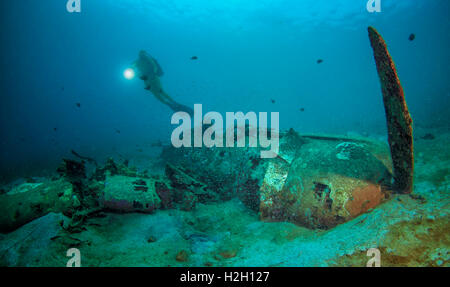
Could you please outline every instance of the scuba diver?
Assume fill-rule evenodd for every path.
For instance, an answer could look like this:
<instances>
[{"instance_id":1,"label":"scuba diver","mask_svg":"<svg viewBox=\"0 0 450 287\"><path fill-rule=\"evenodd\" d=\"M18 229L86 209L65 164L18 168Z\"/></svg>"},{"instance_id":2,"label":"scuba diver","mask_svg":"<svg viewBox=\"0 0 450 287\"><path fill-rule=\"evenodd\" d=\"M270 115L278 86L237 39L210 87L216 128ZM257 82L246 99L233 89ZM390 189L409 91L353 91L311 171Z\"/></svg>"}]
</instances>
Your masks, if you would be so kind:
<instances>
[{"instance_id":1,"label":"scuba diver","mask_svg":"<svg viewBox=\"0 0 450 287\"><path fill-rule=\"evenodd\" d=\"M163 89L159 78L164 74L162 69L156 60L145 51L140 50L138 59L132 64L139 71L139 75L140 79L144 81L145 85L145 89L150 91L159 101L168 106L175 112L182 111L187 113L193 117L194 112L191 108L184 105L178 103L171 98Z\"/></svg>"}]
</instances>

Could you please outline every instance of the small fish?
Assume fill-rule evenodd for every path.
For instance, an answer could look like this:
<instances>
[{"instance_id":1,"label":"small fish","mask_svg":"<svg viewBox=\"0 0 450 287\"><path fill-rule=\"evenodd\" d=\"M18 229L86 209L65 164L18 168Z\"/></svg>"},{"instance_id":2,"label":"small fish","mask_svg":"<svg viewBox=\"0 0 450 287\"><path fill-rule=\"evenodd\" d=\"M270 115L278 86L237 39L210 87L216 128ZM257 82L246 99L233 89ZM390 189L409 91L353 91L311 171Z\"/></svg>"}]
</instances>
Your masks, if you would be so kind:
<instances>
[{"instance_id":1,"label":"small fish","mask_svg":"<svg viewBox=\"0 0 450 287\"><path fill-rule=\"evenodd\" d=\"M323 59L318 59L317 62L317 64L319 64L323 63Z\"/></svg>"},{"instance_id":2,"label":"small fish","mask_svg":"<svg viewBox=\"0 0 450 287\"><path fill-rule=\"evenodd\" d=\"M415 40L415 36L416 38L415 34L411 33L413 34L410 34L409 39L408 37L409 41L411 41Z\"/></svg>"},{"instance_id":3,"label":"small fish","mask_svg":"<svg viewBox=\"0 0 450 287\"><path fill-rule=\"evenodd\" d=\"M119 134L122 132L118 129L115 129L115 132Z\"/></svg>"},{"instance_id":4,"label":"small fish","mask_svg":"<svg viewBox=\"0 0 450 287\"><path fill-rule=\"evenodd\" d=\"M306 111L305 110L305 108L300 108L299 110L302 112Z\"/></svg>"},{"instance_id":5,"label":"small fish","mask_svg":"<svg viewBox=\"0 0 450 287\"><path fill-rule=\"evenodd\" d=\"M79 109L81 107L81 103L76 103L76 105Z\"/></svg>"},{"instance_id":6,"label":"small fish","mask_svg":"<svg viewBox=\"0 0 450 287\"><path fill-rule=\"evenodd\" d=\"M273 99L271 99L271 103L274 104L275 104L275 100Z\"/></svg>"},{"instance_id":7,"label":"small fish","mask_svg":"<svg viewBox=\"0 0 450 287\"><path fill-rule=\"evenodd\" d=\"M191 60L197 60L199 58L197 56L193 56L192 55Z\"/></svg>"},{"instance_id":8,"label":"small fish","mask_svg":"<svg viewBox=\"0 0 450 287\"><path fill-rule=\"evenodd\" d=\"M53 128L54 132L57 132L57 128Z\"/></svg>"},{"instance_id":9,"label":"small fish","mask_svg":"<svg viewBox=\"0 0 450 287\"><path fill-rule=\"evenodd\" d=\"M420 138L426 140L431 140L435 139L435 136L433 134L429 133L426 134Z\"/></svg>"}]
</instances>

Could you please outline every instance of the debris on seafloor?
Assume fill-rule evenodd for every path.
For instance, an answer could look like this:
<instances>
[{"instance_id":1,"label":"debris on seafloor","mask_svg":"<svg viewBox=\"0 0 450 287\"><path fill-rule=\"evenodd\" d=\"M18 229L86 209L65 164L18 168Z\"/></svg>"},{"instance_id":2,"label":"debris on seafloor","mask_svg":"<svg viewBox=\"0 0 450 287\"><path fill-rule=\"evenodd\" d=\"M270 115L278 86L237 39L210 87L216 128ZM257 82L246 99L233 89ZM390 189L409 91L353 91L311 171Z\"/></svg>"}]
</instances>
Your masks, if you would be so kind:
<instances>
[{"instance_id":1,"label":"debris on seafloor","mask_svg":"<svg viewBox=\"0 0 450 287\"><path fill-rule=\"evenodd\" d=\"M118 175L111 176L107 175L105 182L105 187L101 193L100 198L100 203L102 207L110 211L125 213L126 212L138 212L151 213L160 207L161 201L156 191L155 180L142 178L137 180L133 177Z\"/></svg>"},{"instance_id":2,"label":"debris on seafloor","mask_svg":"<svg viewBox=\"0 0 450 287\"><path fill-rule=\"evenodd\" d=\"M95 171L88 177L84 160L80 162L74 160L64 159L62 163L57 170L59 178L50 180L27 182L0 194L0 209L6 211L0 214L0 232L10 232L35 219L43 216L51 212L62 213L70 218L64 229L70 233L81 231L86 220L104 210L119 212L150 212L159 207L162 200L163 207L171 207L170 200L170 184L163 179L149 177L136 171L134 167L128 167L126 161L124 164L116 163L110 157L104 166L96 166ZM89 159L72 152L80 157Z\"/></svg>"},{"instance_id":3,"label":"debris on seafloor","mask_svg":"<svg viewBox=\"0 0 450 287\"><path fill-rule=\"evenodd\" d=\"M102 187L102 185L88 177L86 173L86 169L84 165L84 161L80 162L72 160L64 159L62 164L58 167L57 171L62 178L71 183L74 196L72 198L76 200L76 204L72 207L62 212L66 215L70 217L70 221L65 229L70 232L77 232L82 229L86 218L95 213L99 212L101 209L98 202L98 194Z\"/></svg>"},{"instance_id":4,"label":"debris on seafloor","mask_svg":"<svg viewBox=\"0 0 450 287\"><path fill-rule=\"evenodd\" d=\"M57 170L61 177L55 179L42 181L32 180L13 188L0 196L0 209L4 211L0 215L0 232L9 232L35 219L43 216L51 212L62 213L72 219L67 226L68 229L73 230L77 229L84 219L88 215L95 211L98 206L97 201L97 192L100 187L97 183L92 182L87 178L84 163L71 160L65 159Z\"/></svg>"},{"instance_id":5,"label":"debris on seafloor","mask_svg":"<svg viewBox=\"0 0 450 287\"><path fill-rule=\"evenodd\" d=\"M121 175L131 177L135 177L142 176L140 175L135 167L131 167L129 166L129 162L126 158L122 163L116 163L113 158L108 158L104 166L100 167L97 167L93 176L94 179L98 181L103 181L105 180L107 175Z\"/></svg>"},{"instance_id":6,"label":"debris on seafloor","mask_svg":"<svg viewBox=\"0 0 450 287\"><path fill-rule=\"evenodd\" d=\"M70 182L78 186L84 184L82 183L86 178L86 170L84 164L84 162L79 162L74 160L64 159L63 158L63 163L59 166L57 170L60 175L60 176L65 178Z\"/></svg>"},{"instance_id":7,"label":"debris on seafloor","mask_svg":"<svg viewBox=\"0 0 450 287\"><path fill-rule=\"evenodd\" d=\"M179 193L183 190L191 189L190 193L199 199L202 193L206 199L214 201L214 195L221 200L227 200L236 195L245 206L252 210L259 212L260 219L264 221L287 221L314 229L328 229L366 212L388 199L390 195L388 187L391 180L390 164L388 147L377 142L356 140L350 138L315 136L304 137L297 134L293 129L280 135L280 147L279 156L274 159L261 159L258 155L258 150L250 148L232 149L200 149L186 148L176 149L172 147L165 148L162 156L168 163L167 176L173 188ZM189 202L188 198L183 201Z\"/></svg>"},{"instance_id":8,"label":"debris on seafloor","mask_svg":"<svg viewBox=\"0 0 450 287\"><path fill-rule=\"evenodd\" d=\"M286 155L283 145L288 145L300 140L295 138L281 140L280 157L284 160L274 160L270 161L260 189L260 218L266 221L289 221L313 229L329 229L367 212L389 198L390 194L388 186L391 180L388 148L376 142L355 142L350 139L346 140L341 139L331 140L316 137L304 138L300 137L302 143L291 156Z\"/></svg>"},{"instance_id":9,"label":"debris on seafloor","mask_svg":"<svg viewBox=\"0 0 450 287\"><path fill-rule=\"evenodd\" d=\"M10 191L0 195L0 210L3 210L0 214L0 232L3 233L12 231L25 224L30 222L51 212L64 212L78 205L78 200L73 191L72 186L68 181L61 179L55 181L39 183L26 183L18 186Z\"/></svg>"},{"instance_id":10,"label":"debris on seafloor","mask_svg":"<svg viewBox=\"0 0 450 287\"><path fill-rule=\"evenodd\" d=\"M203 182L195 178L197 174L191 171L187 171L168 163L165 169L165 175L171 185L165 185L171 187L171 193L168 195L177 207L182 210L189 211L195 208L197 203L217 202L219 196L216 191L209 187ZM163 194L159 190L160 198Z\"/></svg>"},{"instance_id":11,"label":"debris on seafloor","mask_svg":"<svg viewBox=\"0 0 450 287\"><path fill-rule=\"evenodd\" d=\"M400 193L411 193L413 188L414 155L413 154L413 136L412 121L405 99L403 89L400 83L396 70L395 65L388 51L386 43L378 32L372 27L368 27L369 36L381 84L387 122L388 132L388 139L393 163L394 183L394 190Z\"/></svg>"}]
</instances>

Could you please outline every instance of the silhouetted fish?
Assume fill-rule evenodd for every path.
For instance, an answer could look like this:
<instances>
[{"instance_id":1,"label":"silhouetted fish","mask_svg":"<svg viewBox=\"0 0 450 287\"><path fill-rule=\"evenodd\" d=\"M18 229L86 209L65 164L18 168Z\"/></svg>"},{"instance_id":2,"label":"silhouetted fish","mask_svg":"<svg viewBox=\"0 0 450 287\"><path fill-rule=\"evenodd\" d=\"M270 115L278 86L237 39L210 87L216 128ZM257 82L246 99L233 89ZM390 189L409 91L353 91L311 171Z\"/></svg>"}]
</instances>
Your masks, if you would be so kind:
<instances>
[{"instance_id":1,"label":"silhouetted fish","mask_svg":"<svg viewBox=\"0 0 450 287\"><path fill-rule=\"evenodd\" d=\"M408 39L411 41L415 40L415 34L412 33L412 35L411 33Z\"/></svg>"},{"instance_id":2,"label":"silhouetted fish","mask_svg":"<svg viewBox=\"0 0 450 287\"><path fill-rule=\"evenodd\" d=\"M429 133L426 134L420 138L426 140L431 140L435 139L435 136L433 134Z\"/></svg>"},{"instance_id":3,"label":"silhouetted fish","mask_svg":"<svg viewBox=\"0 0 450 287\"><path fill-rule=\"evenodd\" d=\"M318 59L317 62L319 64L321 64L323 61L323 59Z\"/></svg>"},{"instance_id":4,"label":"silhouetted fish","mask_svg":"<svg viewBox=\"0 0 450 287\"><path fill-rule=\"evenodd\" d=\"M271 103L274 104L275 104L275 100L273 99L271 99Z\"/></svg>"},{"instance_id":5,"label":"silhouetted fish","mask_svg":"<svg viewBox=\"0 0 450 287\"><path fill-rule=\"evenodd\" d=\"M53 128L53 129L56 133L57 129L57 128Z\"/></svg>"},{"instance_id":6,"label":"silhouetted fish","mask_svg":"<svg viewBox=\"0 0 450 287\"><path fill-rule=\"evenodd\" d=\"M300 111L303 112L305 111L305 108L300 108Z\"/></svg>"},{"instance_id":7,"label":"silhouetted fish","mask_svg":"<svg viewBox=\"0 0 450 287\"><path fill-rule=\"evenodd\" d=\"M117 129L115 129L115 132L119 134L121 133L121 131Z\"/></svg>"},{"instance_id":8,"label":"silhouetted fish","mask_svg":"<svg viewBox=\"0 0 450 287\"><path fill-rule=\"evenodd\" d=\"M192 58L191 56L191 60L197 60L199 58L197 56L193 56Z\"/></svg>"},{"instance_id":9,"label":"silhouetted fish","mask_svg":"<svg viewBox=\"0 0 450 287\"><path fill-rule=\"evenodd\" d=\"M81 103L76 103L76 105L79 109L81 107Z\"/></svg>"}]
</instances>

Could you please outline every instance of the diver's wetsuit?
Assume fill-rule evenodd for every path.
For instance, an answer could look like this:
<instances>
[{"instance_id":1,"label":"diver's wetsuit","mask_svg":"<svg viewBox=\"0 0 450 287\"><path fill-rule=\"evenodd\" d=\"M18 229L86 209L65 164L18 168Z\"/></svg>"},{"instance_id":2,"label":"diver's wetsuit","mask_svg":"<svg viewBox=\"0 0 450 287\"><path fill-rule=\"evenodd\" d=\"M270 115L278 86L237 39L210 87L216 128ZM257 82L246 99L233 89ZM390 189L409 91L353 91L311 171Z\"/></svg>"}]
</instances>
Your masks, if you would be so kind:
<instances>
[{"instance_id":1,"label":"diver's wetsuit","mask_svg":"<svg viewBox=\"0 0 450 287\"><path fill-rule=\"evenodd\" d=\"M163 89L159 78L164 74L158 62L144 51L140 51L138 60L134 64L139 71L141 80L143 80L145 84L145 89L149 90L159 101L168 106L175 112L181 111L186 112L192 116L194 111L188 107L178 103L171 98Z\"/></svg>"}]
</instances>

